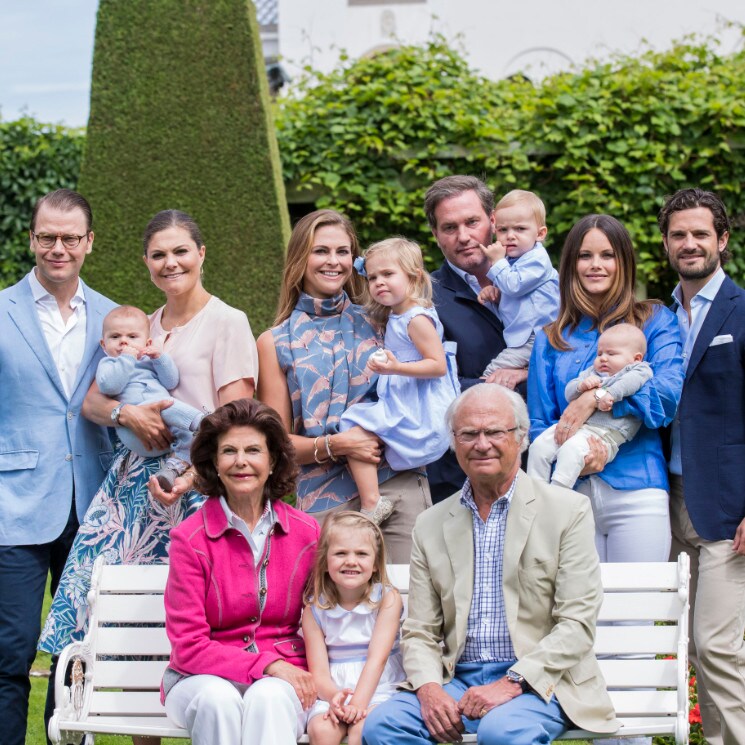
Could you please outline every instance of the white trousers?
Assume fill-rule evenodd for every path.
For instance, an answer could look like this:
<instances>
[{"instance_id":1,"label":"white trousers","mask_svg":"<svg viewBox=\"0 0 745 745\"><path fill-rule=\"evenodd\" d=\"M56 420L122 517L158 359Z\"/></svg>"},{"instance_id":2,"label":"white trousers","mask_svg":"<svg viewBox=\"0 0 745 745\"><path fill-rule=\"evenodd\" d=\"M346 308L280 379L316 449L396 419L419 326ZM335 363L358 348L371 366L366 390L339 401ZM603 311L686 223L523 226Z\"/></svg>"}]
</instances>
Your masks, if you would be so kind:
<instances>
[{"instance_id":1,"label":"white trousers","mask_svg":"<svg viewBox=\"0 0 745 745\"><path fill-rule=\"evenodd\" d=\"M287 681L272 677L262 678L248 687L213 675L196 675L187 677L175 684L166 697L165 708L168 715L176 724L187 729L194 745L296 745L297 740L305 731L307 717L293 688Z\"/></svg>"},{"instance_id":2,"label":"white trousers","mask_svg":"<svg viewBox=\"0 0 745 745\"><path fill-rule=\"evenodd\" d=\"M594 475L576 487L576 491L587 495L591 501L595 523L595 543L601 562L668 562L671 542L668 493L664 490L653 488L634 490L616 490L598 476Z\"/></svg>"},{"instance_id":3,"label":"white trousers","mask_svg":"<svg viewBox=\"0 0 745 745\"><path fill-rule=\"evenodd\" d=\"M529 476L557 485L572 489L585 465L585 457L591 451L587 440L591 437L598 437L603 443L607 452L607 463L611 462L617 454L619 445L606 429L589 425L584 425L560 447L556 442L554 436L557 425L553 425L537 436L530 446L527 472ZM556 465L552 476L551 470L554 460Z\"/></svg>"}]
</instances>

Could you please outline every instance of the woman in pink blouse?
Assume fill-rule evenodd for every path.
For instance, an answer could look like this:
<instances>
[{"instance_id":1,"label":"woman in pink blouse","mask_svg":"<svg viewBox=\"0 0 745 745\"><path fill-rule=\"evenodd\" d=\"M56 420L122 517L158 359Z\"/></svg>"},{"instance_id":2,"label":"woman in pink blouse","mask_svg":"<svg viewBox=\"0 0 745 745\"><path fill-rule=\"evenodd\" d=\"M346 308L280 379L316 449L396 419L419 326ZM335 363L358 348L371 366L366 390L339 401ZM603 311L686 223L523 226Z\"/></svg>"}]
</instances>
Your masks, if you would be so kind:
<instances>
[{"instance_id":1,"label":"woman in pink blouse","mask_svg":"<svg viewBox=\"0 0 745 745\"><path fill-rule=\"evenodd\" d=\"M175 398L207 413L232 400L253 396L258 374L256 347L247 316L209 293L202 283L202 268L207 252L198 226L191 216L176 210L165 210L153 216L144 233L144 261L153 283L165 294L165 304L150 317L153 343L172 357L181 375L178 385L172 392ZM164 465L165 457L143 458L122 447L117 452L106 477L89 508L71 550L38 647L57 656L69 642L82 639L86 629L86 599L93 562L103 552L108 563L143 564L166 562L170 530L202 504L204 497L193 489L194 473L190 467L177 479L171 493L164 492L152 475ZM169 402L124 406L100 393L94 381L82 409L85 417L101 425L125 426L134 432L148 449L165 449L172 439L159 413Z\"/></svg>"}]
</instances>

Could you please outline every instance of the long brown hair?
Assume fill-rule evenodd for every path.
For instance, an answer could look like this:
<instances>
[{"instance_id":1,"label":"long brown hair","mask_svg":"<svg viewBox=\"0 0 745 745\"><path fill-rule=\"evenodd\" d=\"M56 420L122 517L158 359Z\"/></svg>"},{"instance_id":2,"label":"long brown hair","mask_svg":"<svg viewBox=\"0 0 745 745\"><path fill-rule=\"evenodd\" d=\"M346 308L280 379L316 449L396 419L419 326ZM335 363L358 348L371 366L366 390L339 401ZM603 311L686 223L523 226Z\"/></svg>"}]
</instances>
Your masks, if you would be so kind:
<instances>
[{"instance_id":1,"label":"long brown hair","mask_svg":"<svg viewBox=\"0 0 745 745\"><path fill-rule=\"evenodd\" d=\"M347 510L330 515L325 521L318 541L312 577L304 598L305 604L312 604L320 608L327 609L335 607L339 602L338 591L328 572L328 553L333 531L339 529L367 530L370 534L372 545L375 551L375 567L361 602L366 602L373 607L378 607L381 601L371 601L370 597L376 583L381 583L385 589L391 587L387 576L385 546L382 532L378 526L359 512Z\"/></svg>"},{"instance_id":2,"label":"long brown hair","mask_svg":"<svg viewBox=\"0 0 745 745\"><path fill-rule=\"evenodd\" d=\"M572 228L566 238L561 254L559 270L560 307L558 319L544 328L549 342L555 349L565 351L571 349L561 334L567 328L574 330L585 316L591 320L600 333L615 323L626 322L642 328L651 315L655 306L661 303L657 300L637 301L634 294L636 277L636 258L630 234L620 221L608 215L600 214L591 214L580 219ZM611 288L599 302L590 295L581 284L577 269L579 253L586 235L591 229L597 229L603 233L613 248L617 269Z\"/></svg>"},{"instance_id":3,"label":"long brown hair","mask_svg":"<svg viewBox=\"0 0 745 745\"><path fill-rule=\"evenodd\" d=\"M297 303L302 290L303 280L308 260L314 243L316 230L325 226L338 226L344 230L349 237L353 261L359 254L359 243L351 222L342 214L332 210L325 209L312 212L300 219L294 228L288 243L279 300L274 325L279 325L290 316ZM353 302L358 302L362 289L361 278L353 271L343 288Z\"/></svg>"}]
</instances>

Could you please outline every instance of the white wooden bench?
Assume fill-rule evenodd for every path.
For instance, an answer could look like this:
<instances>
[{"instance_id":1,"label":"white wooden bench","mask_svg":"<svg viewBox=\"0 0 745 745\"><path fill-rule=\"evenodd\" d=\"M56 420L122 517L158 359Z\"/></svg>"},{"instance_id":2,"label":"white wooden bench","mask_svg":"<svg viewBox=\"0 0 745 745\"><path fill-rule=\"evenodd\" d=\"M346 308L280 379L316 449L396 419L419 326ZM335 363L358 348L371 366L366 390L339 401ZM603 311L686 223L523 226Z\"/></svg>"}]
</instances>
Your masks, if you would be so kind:
<instances>
[{"instance_id":1,"label":"white wooden bench","mask_svg":"<svg viewBox=\"0 0 745 745\"><path fill-rule=\"evenodd\" d=\"M95 733L139 735L185 738L189 735L170 721L159 701L160 682L171 649L164 628L163 594L168 566L108 566L97 562L89 595L90 629L84 641L67 646L60 658L55 685L57 707L49 726L49 736L54 743L77 743L86 732L86 745L92 745ZM688 557L682 553L676 563L601 564L604 599L600 615L601 624L623 621L623 625L599 625L595 647L622 729L613 736L672 735L678 744L688 744L688 596L689 568ZM389 566L391 580L405 595L408 591L409 565ZM86 668L69 687L64 684L64 672L70 662L80 659ZM560 739L603 739L595 734L572 729ZM638 656L630 659L602 659L609 655ZM475 742L475 736L465 736L464 742ZM649 621L663 621L666 625L651 625Z\"/></svg>"}]
</instances>

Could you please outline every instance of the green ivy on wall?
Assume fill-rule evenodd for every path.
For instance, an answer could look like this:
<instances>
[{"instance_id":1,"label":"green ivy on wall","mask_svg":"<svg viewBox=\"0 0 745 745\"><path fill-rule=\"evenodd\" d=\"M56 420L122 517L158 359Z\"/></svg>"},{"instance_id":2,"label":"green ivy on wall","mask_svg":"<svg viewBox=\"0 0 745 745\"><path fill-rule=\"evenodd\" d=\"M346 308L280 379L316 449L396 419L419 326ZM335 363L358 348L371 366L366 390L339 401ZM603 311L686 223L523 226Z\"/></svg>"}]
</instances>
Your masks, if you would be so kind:
<instances>
[{"instance_id":1,"label":"green ivy on wall","mask_svg":"<svg viewBox=\"0 0 745 745\"><path fill-rule=\"evenodd\" d=\"M720 193L737 225L745 227L741 174L745 171L745 51L720 56L712 39L680 42L667 51L617 57L606 63L589 64L585 69L554 75L535 85L524 77L494 82L477 75L440 36L423 47L400 47L368 59L342 60L334 72L323 74L309 70L280 103L276 121L287 189L295 200L307 196L319 206L338 208L354 219L364 245L391 234L403 234L420 242L430 269L442 261L421 211L425 190L436 178L453 173L467 173L484 178L498 196L515 187L535 190L547 204L550 249L556 261L564 237L577 218L589 212L609 212L628 226L639 254L639 280L648 286L648 294L666 297L673 281L662 252L656 217L665 195L694 184ZM735 231L731 243L737 258L727 269L741 284L745 276L742 235Z\"/></svg>"}]
</instances>

